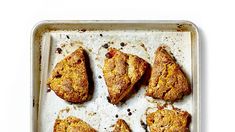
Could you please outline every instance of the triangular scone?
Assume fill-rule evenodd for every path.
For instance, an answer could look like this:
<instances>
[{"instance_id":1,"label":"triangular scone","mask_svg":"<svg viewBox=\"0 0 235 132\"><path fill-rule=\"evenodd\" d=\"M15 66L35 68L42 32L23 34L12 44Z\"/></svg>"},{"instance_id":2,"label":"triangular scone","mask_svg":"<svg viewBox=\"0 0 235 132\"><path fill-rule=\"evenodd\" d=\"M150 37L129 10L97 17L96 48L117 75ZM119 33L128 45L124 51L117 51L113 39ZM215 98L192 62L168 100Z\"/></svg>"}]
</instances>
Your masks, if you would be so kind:
<instances>
[{"instance_id":1,"label":"triangular scone","mask_svg":"<svg viewBox=\"0 0 235 132\"><path fill-rule=\"evenodd\" d=\"M146 118L147 126L149 127L150 131L151 132L189 132L189 127L191 119L191 117L189 113L185 111L175 110L161 109L163 110L158 110L152 113L148 114Z\"/></svg>"},{"instance_id":2,"label":"triangular scone","mask_svg":"<svg viewBox=\"0 0 235 132\"><path fill-rule=\"evenodd\" d=\"M56 64L56 65L47 81L48 86L60 97L65 100L70 102L77 103L81 103L87 100L88 98L88 90L89 90L88 86L89 86L87 73L86 69L85 58L85 54L83 48L80 47L75 51Z\"/></svg>"},{"instance_id":3,"label":"triangular scone","mask_svg":"<svg viewBox=\"0 0 235 132\"><path fill-rule=\"evenodd\" d=\"M162 99L166 101L170 101L173 102L183 98L183 96L186 95L190 94L191 90L190 86L186 77L182 71L180 67L175 61L168 53L163 47L159 47L156 52L155 59L152 70L149 85L147 90L146 95L155 98Z\"/></svg>"},{"instance_id":4,"label":"triangular scone","mask_svg":"<svg viewBox=\"0 0 235 132\"><path fill-rule=\"evenodd\" d=\"M116 104L120 102L127 94L129 94L133 87L137 82L139 80L140 80L144 73L148 65L148 63L144 60L135 55L127 54L111 47L106 55L106 58L104 63L103 72L106 83L108 90L111 103Z\"/></svg>"},{"instance_id":5,"label":"triangular scone","mask_svg":"<svg viewBox=\"0 0 235 132\"><path fill-rule=\"evenodd\" d=\"M78 118L70 116L70 117L67 118L63 120L59 119L56 120L54 126L54 132L95 132L97 131L88 124L82 120Z\"/></svg>"},{"instance_id":6,"label":"triangular scone","mask_svg":"<svg viewBox=\"0 0 235 132\"><path fill-rule=\"evenodd\" d=\"M113 132L131 132L130 128L129 127L125 121L121 119L118 119L118 120L115 125L114 128Z\"/></svg>"}]
</instances>

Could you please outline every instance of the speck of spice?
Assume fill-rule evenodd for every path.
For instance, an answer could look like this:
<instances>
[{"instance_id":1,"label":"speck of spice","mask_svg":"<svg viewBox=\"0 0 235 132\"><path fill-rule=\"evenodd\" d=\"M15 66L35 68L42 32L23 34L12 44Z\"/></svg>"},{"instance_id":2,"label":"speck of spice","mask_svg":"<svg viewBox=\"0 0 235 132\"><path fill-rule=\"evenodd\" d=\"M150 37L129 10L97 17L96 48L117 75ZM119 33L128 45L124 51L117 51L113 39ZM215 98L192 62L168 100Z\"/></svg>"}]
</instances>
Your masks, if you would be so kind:
<instances>
[{"instance_id":1,"label":"speck of spice","mask_svg":"<svg viewBox=\"0 0 235 132\"><path fill-rule=\"evenodd\" d=\"M128 107L127 111L130 112L130 109Z\"/></svg>"},{"instance_id":2,"label":"speck of spice","mask_svg":"<svg viewBox=\"0 0 235 132\"><path fill-rule=\"evenodd\" d=\"M98 78L101 79L102 78L99 74Z\"/></svg>"},{"instance_id":3,"label":"speck of spice","mask_svg":"<svg viewBox=\"0 0 235 132\"><path fill-rule=\"evenodd\" d=\"M127 45L123 42L121 42L120 45L121 46L123 47Z\"/></svg>"},{"instance_id":4,"label":"speck of spice","mask_svg":"<svg viewBox=\"0 0 235 132\"><path fill-rule=\"evenodd\" d=\"M110 47L109 46L107 43L103 45L101 46L106 49Z\"/></svg>"},{"instance_id":5,"label":"speck of spice","mask_svg":"<svg viewBox=\"0 0 235 132\"><path fill-rule=\"evenodd\" d=\"M69 35L66 35L67 39L70 39Z\"/></svg>"},{"instance_id":6,"label":"speck of spice","mask_svg":"<svg viewBox=\"0 0 235 132\"><path fill-rule=\"evenodd\" d=\"M103 37L103 34L100 34L101 37Z\"/></svg>"},{"instance_id":7,"label":"speck of spice","mask_svg":"<svg viewBox=\"0 0 235 132\"><path fill-rule=\"evenodd\" d=\"M115 117L118 118L118 114L116 114Z\"/></svg>"},{"instance_id":8,"label":"speck of spice","mask_svg":"<svg viewBox=\"0 0 235 132\"><path fill-rule=\"evenodd\" d=\"M133 114L130 112L129 111L128 116L131 116Z\"/></svg>"}]
</instances>

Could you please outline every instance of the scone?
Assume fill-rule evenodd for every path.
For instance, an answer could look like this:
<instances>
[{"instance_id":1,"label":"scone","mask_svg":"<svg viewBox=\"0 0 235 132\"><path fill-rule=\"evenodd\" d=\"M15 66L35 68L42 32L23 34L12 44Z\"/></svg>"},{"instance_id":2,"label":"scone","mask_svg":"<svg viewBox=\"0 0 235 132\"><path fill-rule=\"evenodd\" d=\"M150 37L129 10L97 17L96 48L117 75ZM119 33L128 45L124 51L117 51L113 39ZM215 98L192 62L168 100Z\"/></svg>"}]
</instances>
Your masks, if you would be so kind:
<instances>
[{"instance_id":1,"label":"scone","mask_svg":"<svg viewBox=\"0 0 235 132\"><path fill-rule=\"evenodd\" d=\"M106 58L104 62L103 72L106 84L108 88L109 95L111 103L116 104L118 104L132 89L135 84L140 80L148 66L148 64L146 61L135 55L127 54L111 47L106 55Z\"/></svg>"},{"instance_id":2,"label":"scone","mask_svg":"<svg viewBox=\"0 0 235 132\"><path fill-rule=\"evenodd\" d=\"M88 78L86 69L85 56L85 52L81 47L69 55L59 62L57 64L53 70L47 82L48 86L54 91L56 95L65 100L70 102L77 103L81 103L85 101L87 101L89 94L88 95L89 85Z\"/></svg>"},{"instance_id":3,"label":"scone","mask_svg":"<svg viewBox=\"0 0 235 132\"><path fill-rule=\"evenodd\" d=\"M148 88L146 94L148 96L155 98L173 102L182 99L184 95L187 95L191 93L191 89L188 81L185 75L182 71L180 67L175 61L168 53L163 47L159 47L156 52L155 56L155 60L153 65L150 79Z\"/></svg>"},{"instance_id":4,"label":"scone","mask_svg":"<svg viewBox=\"0 0 235 132\"><path fill-rule=\"evenodd\" d=\"M125 121L121 119L118 119L118 120L115 125L114 128L113 132L131 132L130 128L129 127Z\"/></svg>"},{"instance_id":5,"label":"scone","mask_svg":"<svg viewBox=\"0 0 235 132\"><path fill-rule=\"evenodd\" d=\"M63 120L59 119L58 118L55 122L54 128L54 132L95 132L97 131L88 124L80 119L71 116L67 118Z\"/></svg>"},{"instance_id":6,"label":"scone","mask_svg":"<svg viewBox=\"0 0 235 132\"><path fill-rule=\"evenodd\" d=\"M189 126L191 119L191 117L189 113L185 111L176 110L172 110L162 109L163 110L158 110L155 112L149 114L146 118L147 126L149 127L150 131L151 132L189 132Z\"/></svg>"}]
</instances>

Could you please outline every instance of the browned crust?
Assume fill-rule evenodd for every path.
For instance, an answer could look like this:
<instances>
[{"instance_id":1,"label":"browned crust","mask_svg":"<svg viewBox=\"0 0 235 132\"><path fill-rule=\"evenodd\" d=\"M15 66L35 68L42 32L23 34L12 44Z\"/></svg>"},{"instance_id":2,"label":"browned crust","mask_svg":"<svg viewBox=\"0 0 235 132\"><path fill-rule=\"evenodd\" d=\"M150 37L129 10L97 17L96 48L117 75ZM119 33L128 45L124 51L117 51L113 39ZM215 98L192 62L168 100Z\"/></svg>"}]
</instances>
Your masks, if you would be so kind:
<instances>
[{"instance_id":1,"label":"browned crust","mask_svg":"<svg viewBox=\"0 0 235 132\"><path fill-rule=\"evenodd\" d=\"M67 118L63 120L59 119L56 120L54 126L54 132L96 132L96 130L90 126L90 125L78 118L70 116L70 117Z\"/></svg>"},{"instance_id":2,"label":"browned crust","mask_svg":"<svg viewBox=\"0 0 235 132\"><path fill-rule=\"evenodd\" d=\"M47 83L50 88L56 93L56 95L65 100L70 102L77 103L81 103L88 100L88 90L89 90L88 86L89 86L87 73L85 63L85 58L84 53L85 51L81 47L69 55L59 62L57 64L51 73L50 77L48 79Z\"/></svg>"},{"instance_id":3,"label":"browned crust","mask_svg":"<svg viewBox=\"0 0 235 132\"><path fill-rule=\"evenodd\" d=\"M151 114L147 115L146 120L148 126L150 130L150 132L189 132L189 125L191 121L191 117L189 113L185 111L175 110L170 110L165 109L161 110L157 110L156 112L150 113Z\"/></svg>"},{"instance_id":4,"label":"browned crust","mask_svg":"<svg viewBox=\"0 0 235 132\"><path fill-rule=\"evenodd\" d=\"M126 122L122 119L118 119L118 120L115 125L114 128L113 132L131 132L130 128L129 127Z\"/></svg>"},{"instance_id":5,"label":"browned crust","mask_svg":"<svg viewBox=\"0 0 235 132\"><path fill-rule=\"evenodd\" d=\"M186 77L180 67L175 61L168 53L163 47L159 47L155 55L155 59L152 70L149 85L147 90L146 95L155 98L173 102L182 99L184 95L187 95L191 93L191 89L188 81Z\"/></svg>"},{"instance_id":6,"label":"browned crust","mask_svg":"<svg viewBox=\"0 0 235 132\"><path fill-rule=\"evenodd\" d=\"M116 104L120 102L127 94L129 94L133 87L140 79L143 75L148 65L148 63L144 60L135 55L132 55L124 53L116 49L112 48L111 47L106 55L106 58L104 62L103 72L106 84L107 85L111 103Z\"/></svg>"}]
</instances>

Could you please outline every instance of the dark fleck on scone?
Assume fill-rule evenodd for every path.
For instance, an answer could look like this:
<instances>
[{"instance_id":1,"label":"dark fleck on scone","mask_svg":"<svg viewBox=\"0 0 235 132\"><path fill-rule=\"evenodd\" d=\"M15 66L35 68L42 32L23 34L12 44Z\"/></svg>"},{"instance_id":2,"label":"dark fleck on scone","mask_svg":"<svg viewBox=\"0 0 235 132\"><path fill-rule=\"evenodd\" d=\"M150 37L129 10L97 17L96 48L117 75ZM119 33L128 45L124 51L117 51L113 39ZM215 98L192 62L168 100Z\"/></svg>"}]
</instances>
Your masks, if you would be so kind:
<instances>
[{"instance_id":1,"label":"dark fleck on scone","mask_svg":"<svg viewBox=\"0 0 235 132\"><path fill-rule=\"evenodd\" d=\"M54 128L54 132L96 132L96 130L90 126L90 125L78 118L70 116L70 117L67 118L63 120L59 119L58 118L55 122Z\"/></svg>"},{"instance_id":2,"label":"dark fleck on scone","mask_svg":"<svg viewBox=\"0 0 235 132\"><path fill-rule=\"evenodd\" d=\"M189 132L189 125L191 121L191 117L189 113L185 111L175 110L171 110L164 109L160 110L155 111L157 112L149 113L151 114L147 115L146 120L148 126L150 130L150 132Z\"/></svg>"},{"instance_id":3,"label":"dark fleck on scone","mask_svg":"<svg viewBox=\"0 0 235 132\"><path fill-rule=\"evenodd\" d=\"M187 95L191 93L191 89L188 81L186 77L180 67L175 61L168 53L163 47L159 47L156 52L155 56L155 60L153 66L150 79L148 88L146 94L148 96L155 98L173 102L182 99L184 95Z\"/></svg>"},{"instance_id":4,"label":"dark fleck on scone","mask_svg":"<svg viewBox=\"0 0 235 132\"><path fill-rule=\"evenodd\" d=\"M111 103L116 104L117 104L125 97L129 94L135 84L140 80L148 66L148 63L144 60L135 55L127 54L111 47L106 55L106 58L104 62L103 72L106 84L108 88L109 95Z\"/></svg>"},{"instance_id":5,"label":"dark fleck on scone","mask_svg":"<svg viewBox=\"0 0 235 132\"><path fill-rule=\"evenodd\" d=\"M75 103L81 103L88 100L89 92L88 94L89 86L88 88L89 85L86 67L85 62L84 50L81 47L69 55L59 62L58 62L47 81L48 86L54 91L56 95L67 101Z\"/></svg>"},{"instance_id":6,"label":"dark fleck on scone","mask_svg":"<svg viewBox=\"0 0 235 132\"><path fill-rule=\"evenodd\" d=\"M114 128L113 132L131 132L130 128L129 127L125 121L121 119L118 119L118 120L115 125Z\"/></svg>"}]
</instances>

